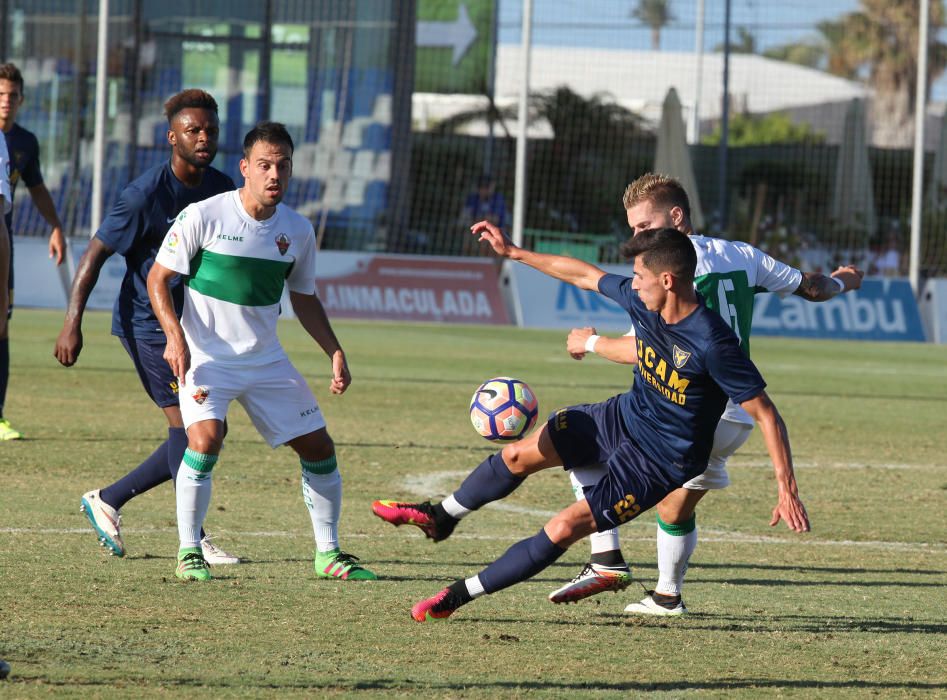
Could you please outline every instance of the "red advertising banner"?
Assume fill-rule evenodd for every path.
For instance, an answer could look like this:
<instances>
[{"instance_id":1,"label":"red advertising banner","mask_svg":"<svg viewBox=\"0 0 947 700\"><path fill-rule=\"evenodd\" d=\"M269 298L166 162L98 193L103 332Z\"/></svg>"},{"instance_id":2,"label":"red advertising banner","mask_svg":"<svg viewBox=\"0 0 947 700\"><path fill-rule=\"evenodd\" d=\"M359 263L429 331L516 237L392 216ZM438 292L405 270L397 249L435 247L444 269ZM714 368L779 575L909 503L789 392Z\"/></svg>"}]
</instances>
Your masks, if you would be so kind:
<instances>
[{"instance_id":1,"label":"red advertising banner","mask_svg":"<svg viewBox=\"0 0 947 700\"><path fill-rule=\"evenodd\" d=\"M499 291L498 268L490 259L420 257L322 251L317 257L317 293L330 317L477 324L509 324L509 318Z\"/></svg>"}]
</instances>

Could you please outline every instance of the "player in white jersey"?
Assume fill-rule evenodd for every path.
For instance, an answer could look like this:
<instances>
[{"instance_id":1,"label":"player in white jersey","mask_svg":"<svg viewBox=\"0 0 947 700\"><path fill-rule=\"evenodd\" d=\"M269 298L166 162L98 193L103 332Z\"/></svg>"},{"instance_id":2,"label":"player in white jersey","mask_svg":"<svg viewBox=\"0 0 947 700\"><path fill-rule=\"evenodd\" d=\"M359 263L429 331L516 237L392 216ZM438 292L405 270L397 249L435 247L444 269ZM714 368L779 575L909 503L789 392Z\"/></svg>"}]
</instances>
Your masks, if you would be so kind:
<instances>
[{"instance_id":1,"label":"player in white jersey","mask_svg":"<svg viewBox=\"0 0 947 700\"><path fill-rule=\"evenodd\" d=\"M210 502L212 472L222 446L230 401L238 400L270 447L289 445L301 458L303 498L310 513L316 541L315 570L319 577L349 580L375 580L376 575L358 564L358 558L339 549L338 527L343 488L334 447L317 402L303 377L291 364L276 335L279 305L285 282L295 312L303 327L332 360L331 393L342 394L351 382L345 355L315 292L315 237L311 222L281 203L292 172L293 141L282 123L261 122L245 136L240 167L245 186L191 205L182 211L167 234L148 277L149 298L168 340L164 356L180 383L181 411L189 441L176 482L177 515L180 544L176 574L181 579L206 580L212 578L200 549L200 530ZM185 304L180 323L174 312L169 282L178 274L185 278Z\"/></svg>"},{"instance_id":2,"label":"player in white jersey","mask_svg":"<svg viewBox=\"0 0 947 700\"><path fill-rule=\"evenodd\" d=\"M744 351L748 354L755 293L772 292L785 296L792 293L811 301L825 301L843 292L859 288L864 273L853 267L841 267L830 276L800 271L777 260L746 243L695 235L691 224L687 194L675 179L649 173L635 180L624 192L623 202L633 235L652 228L673 227L689 235L697 253L695 284L707 306L719 312L736 333ZM657 507L657 542L659 581L643 600L626 606L626 613L679 616L687 611L682 599L683 582L689 560L697 544L695 507L709 490L726 488L730 482L726 467L727 459L748 440L754 421L740 407L730 402L718 425L707 471L671 493ZM553 603L573 602L604 591L625 589L631 582L631 574L619 547L617 529L591 535L592 559L573 580L549 595ZM631 364L637 362L634 328L622 338L598 337L594 328L573 329L567 340L567 349L576 360L591 351L617 363ZM595 466L570 471L575 496L581 500L584 489L599 481L603 467Z\"/></svg>"}]
</instances>

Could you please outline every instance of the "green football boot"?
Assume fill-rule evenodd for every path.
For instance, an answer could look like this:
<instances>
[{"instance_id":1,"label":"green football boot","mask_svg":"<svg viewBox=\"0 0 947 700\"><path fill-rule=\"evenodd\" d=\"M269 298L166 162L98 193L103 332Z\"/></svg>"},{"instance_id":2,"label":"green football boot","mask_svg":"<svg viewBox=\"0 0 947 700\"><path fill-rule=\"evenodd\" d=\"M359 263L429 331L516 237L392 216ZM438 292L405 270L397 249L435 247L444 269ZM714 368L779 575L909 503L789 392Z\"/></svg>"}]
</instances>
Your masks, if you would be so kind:
<instances>
[{"instance_id":1,"label":"green football boot","mask_svg":"<svg viewBox=\"0 0 947 700\"><path fill-rule=\"evenodd\" d=\"M178 554L178 561L175 573L176 577L183 580L187 580L206 581L212 578L207 564L204 558L200 548L182 548Z\"/></svg>"},{"instance_id":2,"label":"green football boot","mask_svg":"<svg viewBox=\"0 0 947 700\"><path fill-rule=\"evenodd\" d=\"M316 552L314 566L317 576L323 578L360 581L377 580L377 575L359 564L359 558L336 549L325 552Z\"/></svg>"}]
</instances>

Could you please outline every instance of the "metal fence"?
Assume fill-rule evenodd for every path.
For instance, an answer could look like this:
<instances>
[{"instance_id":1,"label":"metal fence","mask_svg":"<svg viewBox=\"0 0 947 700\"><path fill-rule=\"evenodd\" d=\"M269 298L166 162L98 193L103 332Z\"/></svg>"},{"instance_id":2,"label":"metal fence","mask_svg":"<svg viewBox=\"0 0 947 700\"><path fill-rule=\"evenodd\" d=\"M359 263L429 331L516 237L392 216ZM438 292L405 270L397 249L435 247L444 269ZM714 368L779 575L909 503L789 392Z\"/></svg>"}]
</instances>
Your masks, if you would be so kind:
<instances>
[{"instance_id":1,"label":"metal fence","mask_svg":"<svg viewBox=\"0 0 947 700\"><path fill-rule=\"evenodd\" d=\"M725 0L575 0L535 0L531 60L525 220L526 243L604 262L616 260L618 245L628 234L620 199L626 183L655 166L659 129L669 91L674 88L704 232L751 241L788 261L823 271L850 259L879 274L906 275L910 216L917 3L906 0L732 0L727 103L723 101ZM297 141L295 177L286 202L312 219L325 248L458 255L481 253L464 232L473 219L489 215L507 225L512 221L517 96L522 86L520 35L523 3L516 0L236 0L196 0L185 5L145 0L112 0L109 5L108 108L104 204L106 211L126 182L168 155L161 104L184 86L213 92L221 106L222 139L216 166L236 177L242 133L267 116L286 122ZM68 233L89 234L97 4L92 0L0 0L3 54L24 69L27 96L18 121L40 138L44 174ZM925 197L921 234L921 274L947 276L947 158L941 148L947 48L935 37L945 15L939 0L931 4L930 105L926 120ZM46 225L22 192L17 196L14 229L20 235L45 235ZM868 48L859 31L888 47L888 55ZM729 113L726 150L720 145L724 103Z\"/></svg>"}]
</instances>

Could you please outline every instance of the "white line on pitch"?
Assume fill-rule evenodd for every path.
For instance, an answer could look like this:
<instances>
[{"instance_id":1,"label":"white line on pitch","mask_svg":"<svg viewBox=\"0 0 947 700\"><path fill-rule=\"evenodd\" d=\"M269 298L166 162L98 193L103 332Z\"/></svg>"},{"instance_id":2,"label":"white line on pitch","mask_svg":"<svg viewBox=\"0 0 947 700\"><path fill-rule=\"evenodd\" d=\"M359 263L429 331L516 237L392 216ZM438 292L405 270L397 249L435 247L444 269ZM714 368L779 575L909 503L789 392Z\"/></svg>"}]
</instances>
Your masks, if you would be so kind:
<instances>
[{"instance_id":1,"label":"white line on pitch","mask_svg":"<svg viewBox=\"0 0 947 700\"><path fill-rule=\"evenodd\" d=\"M774 536L754 535L701 527L701 541L711 543L790 545L879 549L906 552L920 552L940 554L947 554L947 545L938 543L801 539L793 540ZM0 528L0 535L75 535L88 536L94 534L90 528L8 528ZM215 534L235 537L266 538L312 538L311 532L303 530L293 532L287 531L256 531L216 530ZM520 539L522 535L493 535L456 533L450 538L456 540L513 542ZM382 535L375 533L347 533L343 536L351 539L408 538L422 538L421 532L392 532ZM176 534L176 528L125 528L122 533L126 535L160 534L165 535ZM654 542L654 535L650 532L643 534L623 533L621 540L625 542ZM533 515L542 512L518 507L517 512ZM640 523L634 530L640 532L642 528L648 527L648 523Z\"/></svg>"}]
</instances>

